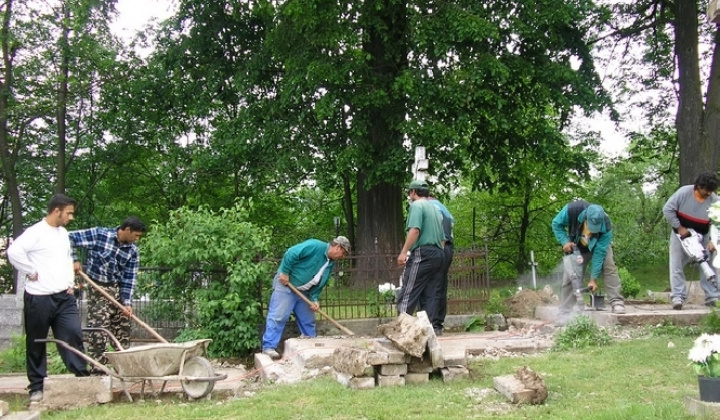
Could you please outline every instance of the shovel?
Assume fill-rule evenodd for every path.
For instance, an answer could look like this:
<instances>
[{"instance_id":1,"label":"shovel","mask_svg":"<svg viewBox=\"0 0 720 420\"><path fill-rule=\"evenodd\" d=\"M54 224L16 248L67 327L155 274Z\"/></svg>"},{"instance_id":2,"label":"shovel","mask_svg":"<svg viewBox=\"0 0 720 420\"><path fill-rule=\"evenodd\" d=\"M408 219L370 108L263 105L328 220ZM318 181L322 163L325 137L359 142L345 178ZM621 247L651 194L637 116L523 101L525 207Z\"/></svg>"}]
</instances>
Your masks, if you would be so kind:
<instances>
[{"instance_id":1,"label":"shovel","mask_svg":"<svg viewBox=\"0 0 720 420\"><path fill-rule=\"evenodd\" d=\"M345 327L340 324L319 308L317 312L318 312L327 319L340 330L349 335L356 335L352 331ZM312 305L312 302L301 292L294 286L290 283L288 283L288 287L295 293L304 301L309 305Z\"/></svg>"},{"instance_id":2,"label":"shovel","mask_svg":"<svg viewBox=\"0 0 720 420\"><path fill-rule=\"evenodd\" d=\"M127 308L119 302L112 296L88 277L84 272L80 271L79 274L84 280L86 282L98 292L117 307L123 311ZM156 331L133 314L131 314L130 318L137 323L142 327L148 331L151 335L163 343L167 343L169 342L156 332Z\"/></svg>"}]
</instances>

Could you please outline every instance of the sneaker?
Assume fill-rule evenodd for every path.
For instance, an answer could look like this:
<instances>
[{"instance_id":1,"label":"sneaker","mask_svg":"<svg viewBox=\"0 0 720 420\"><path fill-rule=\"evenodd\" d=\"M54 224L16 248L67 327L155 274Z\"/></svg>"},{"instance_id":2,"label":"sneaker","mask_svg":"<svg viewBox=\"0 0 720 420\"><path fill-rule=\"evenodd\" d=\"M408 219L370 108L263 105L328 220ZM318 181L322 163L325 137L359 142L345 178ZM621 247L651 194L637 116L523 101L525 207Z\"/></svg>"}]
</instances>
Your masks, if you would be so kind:
<instances>
[{"instance_id":1,"label":"sneaker","mask_svg":"<svg viewBox=\"0 0 720 420\"><path fill-rule=\"evenodd\" d=\"M436 328L435 327L434 332L437 338L438 337L443 335L443 329L441 328Z\"/></svg>"},{"instance_id":2,"label":"sneaker","mask_svg":"<svg viewBox=\"0 0 720 420\"><path fill-rule=\"evenodd\" d=\"M672 308L675 310L681 310L683 306L683 302L678 300L674 300L672 304Z\"/></svg>"},{"instance_id":3,"label":"sneaker","mask_svg":"<svg viewBox=\"0 0 720 420\"><path fill-rule=\"evenodd\" d=\"M612 304L612 312L616 314L624 314L626 313L626 309L623 303L619 302L621 303L618 303Z\"/></svg>"},{"instance_id":4,"label":"sneaker","mask_svg":"<svg viewBox=\"0 0 720 420\"><path fill-rule=\"evenodd\" d=\"M302 339L308 339L313 338L307 335L302 334L297 338Z\"/></svg>"},{"instance_id":5,"label":"sneaker","mask_svg":"<svg viewBox=\"0 0 720 420\"><path fill-rule=\"evenodd\" d=\"M713 308L717 307L717 301L708 301L710 302L706 302L705 305L707 307Z\"/></svg>"},{"instance_id":6,"label":"sneaker","mask_svg":"<svg viewBox=\"0 0 720 420\"><path fill-rule=\"evenodd\" d=\"M281 358L281 355L274 349L266 349L262 350L262 353L272 358L270 359L277 360Z\"/></svg>"},{"instance_id":7,"label":"sneaker","mask_svg":"<svg viewBox=\"0 0 720 420\"><path fill-rule=\"evenodd\" d=\"M43 393L40 389L36 391L31 391L29 395L29 399L31 403L34 403L42 401L43 397Z\"/></svg>"}]
</instances>

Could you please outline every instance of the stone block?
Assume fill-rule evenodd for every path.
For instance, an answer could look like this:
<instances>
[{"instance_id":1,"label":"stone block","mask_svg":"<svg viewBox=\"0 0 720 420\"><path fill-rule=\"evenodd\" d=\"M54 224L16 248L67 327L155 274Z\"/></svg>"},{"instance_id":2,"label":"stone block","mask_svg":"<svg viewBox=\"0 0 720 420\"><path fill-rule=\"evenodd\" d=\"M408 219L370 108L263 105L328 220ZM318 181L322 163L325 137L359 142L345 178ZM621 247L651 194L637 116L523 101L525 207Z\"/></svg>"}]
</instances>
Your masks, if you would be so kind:
<instances>
[{"instance_id":1,"label":"stone block","mask_svg":"<svg viewBox=\"0 0 720 420\"><path fill-rule=\"evenodd\" d=\"M381 365L378 370L380 375L391 376L399 376L407 374L408 370L408 364L387 364L385 365Z\"/></svg>"},{"instance_id":2,"label":"stone block","mask_svg":"<svg viewBox=\"0 0 720 420\"><path fill-rule=\"evenodd\" d=\"M3 420L36 420L40 419L40 411L22 411L20 412L14 412L2 417Z\"/></svg>"},{"instance_id":3,"label":"stone block","mask_svg":"<svg viewBox=\"0 0 720 420\"><path fill-rule=\"evenodd\" d=\"M347 347L341 347L335 349L333 353L333 367L337 372L346 373L357 377L368 376L372 375L373 368L367 361L369 352L365 350Z\"/></svg>"},{"instance_id":4,"label":"stone block","mask_svg":"<svg viewBox=\"0 0 720 420\"><path fill-rule=\"evenodd\" d=\"M113 399L113 393L112 378L108 376L100 376L78 377L66 375L57 375L59 376L46 377L44 381L43 392L43 399L39 404L40 408L55 411L53 410L72 409L111 402Z\"/></svg>"},{"instance_id":5,"label":"stone block","mask_svg":"<svg viewBox=\"0 0 720 420\"><path fill-rule=\"evenodd\" d=\"M421 311L417 313L418 320L424 325L428 339L427 344L427 348L429 352L431 363L434 368L439 368L445 365L442 353L442 349L433 329L432 325L425 311Z\"/></svg>"},{"instance_id":6,"label":"stone block","mask_svg":"<svg viewBox=\"0 0 720 420\"><path fill-rule=\"evenodd\" d=\"M346 373L335 372L335 377L337 381L343 385L352 389L366 389L375 387L375 378L371 376L372 377L355 377Z\"/></svg>"},{"instance_id":7,"label":"stone block","mask_svg":"<svg viewBox=\"0 0 720 420\"><path fill-rule=\"evenodd\" d=\"M9 413L9 403L5 401L1 400L0 401L0 417L1 417Z\"/></svg>"},{"instance_id":8,"label":"stone block","mask_svg":"<svg viewBox=\"0 0 720 420\"><path fill-rule=\"evenodd\" d=\"M535 397L536 391L534 390L525 388L524 383L519 380L515 375L507 375L493 378L493 382L495 389L507 398L511 403L518 404L530 404Z\"/></svg>"},{"instance_id":9,"label":"stone block","mask_svg":"<svg viewBox=\"0 0 720 420\"><path fill-rule=\"evenodd\" d=\"M407 373L405 376L405 383L408 384L419 384L428 383L430 374L428 373Z\"/></svg>"},{"instance_id":10,"label":"stone block","mask_svg":"<svg viewBox=\"0 0 720 420\"><path fill-rule=\"evenodd\" d=\"M378 332L389 339L400 349L406 353L419 358L424 352L429 338L426 329L426 325L421 322L417 318L402 312L395 320L387 324L382 324L377 327Z\"/></svg>"},{"instance_id":11,"label":"stone block","mask_svg":"<svg viewBox=\"0 0 720 420\"><path fill-rule=\"evenodd\" d=\"M469 371L466 367L462 366L450 366L439 369L443 382L448 382L460 379L464 379L469 378Z\"/></svg>"},{"instance_id":12,"label":"stone block","mask_svg":"<svg viewBox=\"0 0 720 420\"><path fill-rule=\"evenodd\" d=\"M421 358L412 357L410 363L408 363L408 372L413 373L430 373L434 371L431 361L427 357L423 359Z\"/></svg>"},{"instance_id":13,"label":"stone block","mask_svg":"<svg viewBox=\"0 0 720 420\"><path fill-rule=\"evenodd\" d=\"M369 356L368 362L373 365L388 364L406 364L410 362L411 356L399 349L387 338L381 338L369 342L369 348L374 355L375 356ZM382 363L374 363L374 361L382 361Z\"/></svg>"},{"instance_id":14,"label":"stone block","mask_svg":"<svg viewBox=\"0 0 720 420\"><path fill-rule=\"evenodd\" d=\"M720 403L715 403L702 401L697 398L689 396L684 397L684 404L688 413L693 416L713 419L720 418Z\"/></svg>"},{"instance_id":15,"label":"stone block","mask_svg":"<svg viewBox=\"0 0 720 420\"><path fill-rule=\"evenodd\" d=\"M377 383L378 387L386 387L405 386L405 377L397 375L393 376L377 375Z\"/></svg>"}]
</instances>

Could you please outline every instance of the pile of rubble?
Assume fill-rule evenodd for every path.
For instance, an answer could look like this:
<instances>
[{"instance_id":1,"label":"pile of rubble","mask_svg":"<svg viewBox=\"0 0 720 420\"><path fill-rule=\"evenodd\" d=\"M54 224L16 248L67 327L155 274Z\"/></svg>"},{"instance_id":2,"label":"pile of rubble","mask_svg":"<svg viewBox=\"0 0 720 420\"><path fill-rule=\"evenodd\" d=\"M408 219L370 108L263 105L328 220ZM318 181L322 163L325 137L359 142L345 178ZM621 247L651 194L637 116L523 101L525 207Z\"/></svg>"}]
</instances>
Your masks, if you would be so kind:
<instances>
[{"instance_id":1,"label":"pile of rubble","mask_svg":"<svg viewBox=\"0 0 720 420\"><path fill-rule=\"evenodd\" d=\"M458 378L470 376L466 366L445 366L441 348L425 312L419 312L417 318L403 313L393 322L378 326L378 332L387 338L368 341L367 348L353 347L344 347L336 348L333 353L333 367L336 379L341 383L351 388L362 389L376 387L402 386L409 384L427 383L432 372L438 372L445 382Z\"/></svg>"}]
</instances>

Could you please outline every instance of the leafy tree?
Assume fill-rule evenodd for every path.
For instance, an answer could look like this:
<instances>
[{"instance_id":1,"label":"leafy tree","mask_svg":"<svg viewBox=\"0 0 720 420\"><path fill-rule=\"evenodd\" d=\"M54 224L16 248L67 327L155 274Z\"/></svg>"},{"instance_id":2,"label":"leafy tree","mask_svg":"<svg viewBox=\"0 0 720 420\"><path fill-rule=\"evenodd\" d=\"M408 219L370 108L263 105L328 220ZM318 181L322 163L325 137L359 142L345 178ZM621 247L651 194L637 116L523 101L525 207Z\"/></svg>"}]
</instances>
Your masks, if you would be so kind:
<instances>
[{"instance_id":1,"label":"leafy tree","mask_svg":"<svg viewBox=\"0 0 720 420\"><path fill-rule=\"evenodd\" d=\"M138 294L148 293L155 302L169 301L174 303L175 310L181 307L192 313L187 330L182 333L182 338L213 338L209 351L216 356L231 356L244 354L259 347L258 327L262 322L262 318L259 285L269 283L269 267L258 259L269 250L270 240L267 231L248 222L248 205L238 202L235 206L217 211L202 207L194 210L184 207L171 212L169 220L161 225L153 226L143 241L143 253L145 264L172 268L159 279L148 276L141 278L142 283L138 285ZM226 272L226 276L212 276L217 269ZM198 275L188 275L187 270L195 270Z\"/></svg>"},{"instance_id":2,"label":"leafy tree","mask_svg":"<svg viewBox=\"0 0 720 420\"><path fill-rule=\"evenodd\" d=\"M677 139L676 146L679 153L679 181L681 185L692 183L699 172L717 171L720 157L720 144L716 140L720 134L720 81L719 77L720 55L716 26L705 23L703 1L660 1L648 0L633 2L611 2L612 20L606 34L597 40L601 51L620 51L620 56L614 54L610 57L616 64L620 59L619 71L612 76L620 92L635 102L639 100L650 126L674 123ZM701 45L711 46L709 57L700 56ZM635 74L628 74L627 68L640 70ZM675 115L669 115L675 109Z\"/></svg>"},{"instance_id":3,"label":"leafy tree","mask_svg":"<svg viewBox=\"0 0 720 420\"><path fill-rule=\"evenodd\" d=\"M451 186L460 172L470 173L475 187L501 186L510 190L524 181L513 177L519 154L544 162L568 163L560 158L568 146L560 132L577 106L591 112L609 104L597 77L585 39L600 18L591 2L513 2L333 1L306 0L241 2L181 0L178 15L162 30L158 52L150 61L165 69L165 77L158 73L157 85L172 94L164 114L199 121L197 132L210 147L206 160L216 176L235 181L239 195L246 184L258 192L265 185L287 185L286 192L310 178L324 188L342 191L345 225L357 232L356 248L361 254L378 246L384 250L398 249L402 239L402 198L412 155L408 146L426 145L432 161L431 172ZM350 211L354 202L358 212Z\"/></svg>"}]
</instances>

